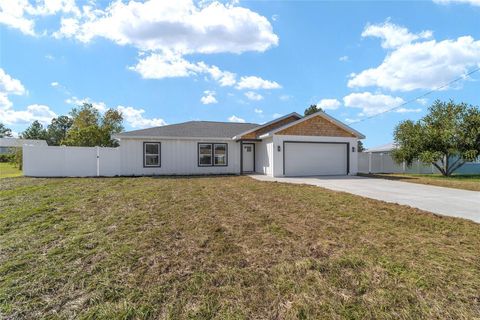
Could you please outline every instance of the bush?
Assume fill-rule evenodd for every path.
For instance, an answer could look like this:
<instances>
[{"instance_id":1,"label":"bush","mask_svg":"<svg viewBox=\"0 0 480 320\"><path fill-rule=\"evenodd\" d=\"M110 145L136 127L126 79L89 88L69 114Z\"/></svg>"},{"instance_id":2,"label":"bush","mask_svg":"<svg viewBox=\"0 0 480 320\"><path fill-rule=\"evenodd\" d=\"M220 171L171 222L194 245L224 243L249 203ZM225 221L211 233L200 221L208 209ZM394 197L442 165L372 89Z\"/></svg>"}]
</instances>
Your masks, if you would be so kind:
<instances>
[{"instance_id":1,"label":"bush","mask_svg":"<svg viewBox=\"0 0 480 320\"><path fill-rule=\"evenodd\" d=\"M23 166L23 149L21 148L16 148L15 152L13 153L13 157L12 161L9 161L13 164L20 170L22 170Z\"/></svg>"},{"instance_id":2,"label":"bush","mask_svg":"<svg viewBox=\"0 0 480 320\"><path fill-rule=\"evenodd\" d=\"M14 160L15 154L13 153L9 153L5 154L0 154L0 163L2 163L13 162Z\"/></svg>"}]
</instances>

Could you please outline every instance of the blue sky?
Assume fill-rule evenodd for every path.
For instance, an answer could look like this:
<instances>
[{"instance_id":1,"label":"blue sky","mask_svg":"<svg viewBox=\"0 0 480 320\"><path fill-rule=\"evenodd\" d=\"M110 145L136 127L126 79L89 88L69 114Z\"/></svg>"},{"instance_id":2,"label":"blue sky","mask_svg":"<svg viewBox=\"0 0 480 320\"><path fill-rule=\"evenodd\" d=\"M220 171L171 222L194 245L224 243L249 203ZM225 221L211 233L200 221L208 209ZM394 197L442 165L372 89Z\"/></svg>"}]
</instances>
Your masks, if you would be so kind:
<instances>
[{"instance_id":1,"label":"blue sky","mask_svg":"<svg viewBox=\"0 0 480 320\"><path fill-rule=\"evenodd\" d=\"M48 123L52 117L68 113L72 107L84 101L92 102L101 112L108 108L117 108L124 114L126 130L193 120L240 121L263 123L281 115L295 111L300 113L311 104L319 104L331 115L347 123L367 136L365 145L372 146L390 142L394 126L403 119L419 119L435 99L452 99L480 105L479 84L480 72L427 97L370 119L365 119L419 96L480 66L480 4L479 0L393 1L245 1L227 2L205 1L138 1L11 0L0 2L0 121L18 133L23 131L33 119Z\"/></svg>"}]
</instances>

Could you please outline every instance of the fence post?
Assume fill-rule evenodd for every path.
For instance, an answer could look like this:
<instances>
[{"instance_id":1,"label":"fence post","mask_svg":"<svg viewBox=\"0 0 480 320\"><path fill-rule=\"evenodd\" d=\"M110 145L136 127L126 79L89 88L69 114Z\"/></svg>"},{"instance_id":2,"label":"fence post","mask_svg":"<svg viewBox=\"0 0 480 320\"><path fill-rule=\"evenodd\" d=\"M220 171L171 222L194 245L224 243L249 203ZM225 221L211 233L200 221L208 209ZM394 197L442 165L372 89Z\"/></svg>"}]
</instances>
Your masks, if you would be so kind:
<instances>
[{"instance_id":1,"label":"fence post","mask_svg":"<svg viewBox=\"0 0 480 320\"><path fill-rule=\"evenodd\" d=\"M368 170L369 174L371 174L372 168L372 154L373 153L369 152L368 163Z\"/></svg>"},{"instance_id":2,"label":"fence post","mask_svg":"<svg viewBox=\"0 0 480 320\"><path fill-rule=\"evenodd\" d=\"M100 176L100 149L97 145L96 150L96 175L97 177Z\"/></svg>"}]
</instances>

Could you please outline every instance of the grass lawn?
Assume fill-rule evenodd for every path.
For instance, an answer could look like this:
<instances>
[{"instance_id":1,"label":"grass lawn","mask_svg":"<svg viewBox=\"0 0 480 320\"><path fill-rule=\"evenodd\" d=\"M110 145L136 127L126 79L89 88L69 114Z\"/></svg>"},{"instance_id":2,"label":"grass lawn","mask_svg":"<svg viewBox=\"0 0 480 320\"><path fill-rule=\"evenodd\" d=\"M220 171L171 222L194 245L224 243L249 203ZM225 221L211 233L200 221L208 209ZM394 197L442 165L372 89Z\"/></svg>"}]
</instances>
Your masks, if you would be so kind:
<instances>
[{"instance_id":1,"label":"grass lawn","mask_svg":"<svg viewBox=\"0 0 480 320\"><path fill-rule=\"evenodd\" d=\"M405 182L409 182L421 184L433 185L437 186L461 189L477 191L480 191L480 175L454 175L449 177L445 177L441 175L437 174L361 174L364 176L380 178L392 180L396 180Z\"/></svg>"},{"instance_id":2,"label":"grass lawn","mask_svg":"<svg viewBox=\"0 0 480 320\"><path fill-rule=\"evenodd\" d=\"M185 319L359 319L471 319L480 317L480 225L466 220L437 216L410 208L308 186L256 181L248 177L35 179L23 178L2 179L0 185L0 318L12 318Z\"/></svg>"},{"instance_id":3,"label":"grass lawn","mask_svg":"<svg viewBox=\"0 0 480 320\"><path fill-rule=\"evenodd\" d=\"M0 178L14 177L21 176L23 172L11 164L9 163L1 163L0 161Z\"/></svg>"}]
</instances>

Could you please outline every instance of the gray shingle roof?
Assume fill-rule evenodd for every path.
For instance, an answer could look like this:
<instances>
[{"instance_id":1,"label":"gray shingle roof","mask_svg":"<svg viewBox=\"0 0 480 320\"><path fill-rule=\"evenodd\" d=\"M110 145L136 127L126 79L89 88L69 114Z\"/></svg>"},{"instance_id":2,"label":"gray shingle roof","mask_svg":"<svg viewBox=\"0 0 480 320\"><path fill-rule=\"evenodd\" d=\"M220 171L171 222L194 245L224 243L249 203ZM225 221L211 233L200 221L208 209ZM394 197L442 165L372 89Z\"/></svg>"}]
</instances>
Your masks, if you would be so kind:
<instances>
[{"instance_id":1,"label":"gray shingle roof","mask_svg":"<svg viewBox=\"0 0 480 320\"><path fill-rule=\"evenodd\" d=\"M257 124L249 123L214 122L212 121L191 121L182 123L150 128L125 132L115 135L120 138L125 137L188 137L203 138L201 137L210 138L231 138L241 133L252 129L260 125Z\"/></svg>"}]
</instances>

